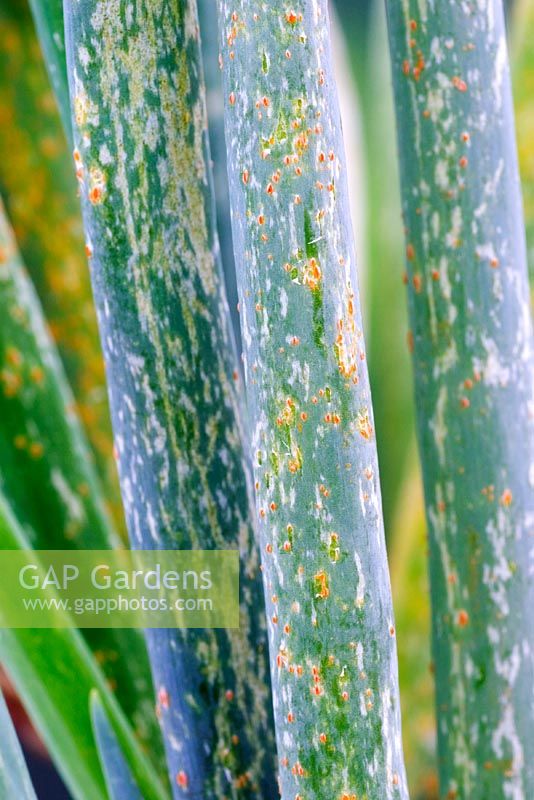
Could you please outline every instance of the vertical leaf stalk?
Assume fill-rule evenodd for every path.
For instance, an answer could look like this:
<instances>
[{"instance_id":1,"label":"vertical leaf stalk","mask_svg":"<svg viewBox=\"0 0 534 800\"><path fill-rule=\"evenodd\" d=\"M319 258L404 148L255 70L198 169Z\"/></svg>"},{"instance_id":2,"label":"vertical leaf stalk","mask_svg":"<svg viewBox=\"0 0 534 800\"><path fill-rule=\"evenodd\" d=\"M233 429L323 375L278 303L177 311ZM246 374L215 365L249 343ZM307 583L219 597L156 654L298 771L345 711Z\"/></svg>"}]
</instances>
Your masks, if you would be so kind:
<instances>
[{"instance_id":1,"label":"vertical leaf stalk","mask_svg":"<svg viewBox=\"0 0 534 800\"><path fill-rule=\"evenodd\" d=\"M73 410L73 400L57 351L51 338L33 286L24 268L0 199L0 420L0 485L31 546L37 549L105 548L120 544L103 506L101 488L91 462L88 448L78 419ZM85 635L109 680L113 683L120 703L146 745L157 752L157 728L152 706L152 689L145 646L141 634L136 630L88 629ZM5 658L4 648L0 645L0 654Z\"/></svg>"},{"instance_id":2,"label":"vertical leaf stalk","mask_svg":"<svg viewBox=\"0 0 534 800\"><path fill-rule=\"evenodd\" d=\"M0 797L5 798L16 797L20 800L37 800L34 792L20 745L3 696L0 693Z\"/></svg>"},{"instance_id":3,"label":"vertical leaf stalk","mask_svg":"<svg viewBox=\"0 0 534 800\"><path fill-rule=\"evenodd\" d=\"M419 434L429 534L441 797L469 800L534 797L534 755L532 687L534 683L534 652L532 542L534 507L533 355L524 234L502 2L494 0L472 3L389 1L388 11L400 154L408 285Z\"/></svg>"},{"instance_id":4,"label":"vertical leaf stalk","mask_svg":"<svg viewBox=\"0 0 534 800\"><path fill-rule=\"evenodd\" d=\"M117 527L124 529L124 518L120 498L116 468L112 453L111 429L105 384L104 367L84 249L83 229L69 149L66 144L30 13L25 4L8 0L0 8L0 36L5 45L0 50L0 150L11 155L0 160L0 189L23 258L37 292L66 371L77 405L77 410L85 428ZM57 22L49 35L57 41ZM44 3L36 3L42 11L50 6L49 0Z\"/></svg>"},{"instance_id":5,"label":"vertical leaf stalk","mask_svg":"<svg viewBox=\"0 0 534 800\"><path fill-rule=\"evenodd\" d=\"M250 517L240 427L242 412L238 399L231 332L214 227L204 92L201 68L196 2L142 0L132 7L117 0L82 0L64 5L75 151L93 285L106 364L121 485L131 542L134 548L239 548L242 559L240 631L147 631L147 635L175 797L238 798L274 795L268 671L261 591Z\"/></svg>"},{"instance_id":6,"label":"vertical leaf stalk","mask_svg":"<svg viewBox=\"0 0 534 800\"><path fill-rule=\"evenodd\" d=\"M266 592L281 789L283 800L366 797L370 800L407 797L402 755L394 625L384 539L375 438L364 346L339 111L332 69L326 1L264 2L257 0L219 1L221 56L225 94L225 115L234 242L240 292L244 361L251 422L256 495Z\"/></svg>"}]
</instances>

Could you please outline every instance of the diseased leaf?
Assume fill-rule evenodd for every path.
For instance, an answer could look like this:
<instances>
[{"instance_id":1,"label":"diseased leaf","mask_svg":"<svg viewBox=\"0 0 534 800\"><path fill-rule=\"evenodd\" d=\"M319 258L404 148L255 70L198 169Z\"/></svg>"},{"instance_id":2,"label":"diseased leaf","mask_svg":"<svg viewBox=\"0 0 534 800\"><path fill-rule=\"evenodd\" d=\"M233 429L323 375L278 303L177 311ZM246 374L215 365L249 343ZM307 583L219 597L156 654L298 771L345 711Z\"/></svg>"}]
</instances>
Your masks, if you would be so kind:
<instances>
[{"instance_id":1,"label":"diseased leaf","mask_svg":"<svg viewBox=\"0 0 534 800\"><path fill-rule=\"evenodd\" d=\"M84 0L65 4L66 37L76 160L87 238L90 243L92 279L105 356L120 477L131 543L134 548L239 548L241 556L241 630L147 631L147 636L171 778L176 797L196 795L206 798L274 796L276 791L264 611L248 501L245 464L240 443L243 412L238 397L231 331L215 234L206 127L205 96L201 75L196 6L194 2L143 0L132 7L115 0Z\"/></svg>"},{"instance_id":2,"label":"diseased leaf","mask_svg":"<svg viewBox=\"0 0 534 800\"><path fill-rule=\"evenodd\" d=\"M63 133L31 17L25 2L6 0L0 8L0 36L5 45L0 50L0 105L5 116L0 127L0 150L10 156L0 159L0 189L24 260L38 294L73 391L78 413L90 443L105 494L117 528L122 533L125 526L114 459L103 360L98 337L97 322L92 296L75 178L72 172L72 158ZM39 0L36 6L42 9L52 7L52 0ZM57 40L57 29L50 34ZM54 0L60 9L62 0Z\"/></svg>"},{"instance_id":3,"label":"diseased leaf","mask_svg":"<svg viewBox=\"0 0 534 800\"><path fill-rule=\"evenodd\" d=\"M120 543L103 508L101 491L81 428L73 409L73 400L56 350L45 323L40 305L21 261L0 200L0 420L0 486L31 546L37 549L107 548ZM154 713L153 692L145 645L141 633L135 630L94 629L85 631L86 638L116 690L118 698L140 737L150 748L158 762L158 730Z\"/></svg>"},{"instance_id":4,"label":"diseased leaf","mask_svg":"<svg viewBox=\"0 0 534 800\"><path fill-rule=\"evenodd\" d=\"M434 659L437 693L439 767L442 796L482 800L534 796L534 707L531 702L534 679L534 653L532 544L534 433L533 402L534 368L524 232L502 2L492 0L482 3L440 3L432 10L424 3L390 0L388 10L400 157L407 272L419 435L429 533Z\"/></svg>"},{"instance_id":5,"label":"diseased leaf","mask_svg":"<svg viewBox=\"0 0 534 800\"><path fill-rule=\"evenodd\" d=\"M382 517L375 436L365 356L341 127L332 67L326 2L263 3L258 0L219 1L219 35L224 84L226 131L234 244L240 294L242 332L256 494L268 612L275 715L282 800L366 797L370 800L407 797L401 742L395 637Z\"/></svg>"}]
</instances>

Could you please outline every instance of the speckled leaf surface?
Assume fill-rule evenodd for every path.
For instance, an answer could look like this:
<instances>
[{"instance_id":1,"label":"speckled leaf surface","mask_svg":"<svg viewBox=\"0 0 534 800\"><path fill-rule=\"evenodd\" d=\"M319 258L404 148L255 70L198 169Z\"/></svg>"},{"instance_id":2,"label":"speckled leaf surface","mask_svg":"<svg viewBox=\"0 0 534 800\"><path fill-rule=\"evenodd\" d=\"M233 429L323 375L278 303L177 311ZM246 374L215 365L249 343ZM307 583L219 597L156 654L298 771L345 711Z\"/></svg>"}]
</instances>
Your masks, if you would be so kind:
<instances>
[{"instance_id":1,"label":"speckled leaf surface","mask_svg":"<svg viewBox=\"0 0 534 800\"><path fill-rule=\"evenodd\" d=\"M110 509L121 534L125 526L113 453L102 356L84 246L83 232L70 151L65 140L29 10L24 3L7 0L0 9L0 151L7 155L0 160L0 189L22 254L40 299L74 393L78 412L90 441ZM39 7L47 7L46 2L39 0Z\"/></svg>"},{"instance_id":2,"label":"speckled leaf surface","mask_svg":"<svg viewBox=\"0 0 534 800\"><path fill-rule=\"evenodd\" d=\"M439 756L442 797L472 800L534 797L534 703L534 649L532 543L534 517L533 358L523 223L515 146L513 116L502 5L495 1L426 4L406 1L388 3L390 35L397 114L406 241L407 272L419 432L429 530L434 655L437 690Z\"/></svg>"},{"instance_id":3,"label":"speckled leaf surface","mask_svg":"<svg viewBox=\"0 0 534 800\"><path fill-rule=\"evenodd\" d=\"M220 37L226 108L225 113L234 242L240 292L245 371L250 412L257 506L266 589L281 788L283 800L339 800L360 797L376 800L407 797L401 745L395 637L383 531L375 438L362 330L341 128L332 69L326 3L301 0L292 4L219 0Z\"/></svg>"},{"instance_id":4,"label":"speckled leaf surface","mask_svg":"<svg viewBox=\"0 0 534 800\"><path fill-rule=\"evenodd\" d=\"M38 549L107 548L119 543L102 506L101 492L80 425L73 411L73 400L56 350L50 336L35 292L18 254L15 242L0 201L0 420L0 485L32 547ZM138 631L105 629L86 632L86 637L116 690L118 698L135 725L141 738L157 752L157 729L153 710L151 681L143 639Z\"/></svg>"},{"instance_id":5,"label":"speckled leaf surface","mask_svg":"<svg viewBox=\"0 0 534 800\"><path fill-rule=\"evenodd\" d=\"M98 690L115 730L122 749L146 800L165 800L166 794L151 766L139 746L108 685L105 677L78 631L72 628L30 629L12 629L1 627L0 632L0 658L65 782L74 800L106 800L106 791L94 740L89 710L89 697L93 689ZM29 549L29 544L3 496L0 493L0 550Z\"/></svg>"},{"instance_id":6,"label":"speckled leaf surface","mask_svg":"<svg viewBox=\"0 0 534 800\"><path fill-rule=\"evenodd\" d=\"M132 546L136 548L240 548L241 560L241 631L154 631L147 634L172 783L176 797L193 795L207 798L272 796L275 788L264 614L257 556L254 548L240 435L243 412L239 403L229 318L215 236L208 158L205 101L200 66L196 2L143 0L134 6L112 0L65 2L66 37L74 128L75 152L96 303L105 355L120 479Z\"/></svg>"},{"instance_id":7,"label":"speckled leaf surface","mask_svg":"<svg viewBox=\"0 0 534 800\"><path fill-rule=\"evenodd\" d=\"M4 800L15 797L19 800L37 800L34 792L20 745L3 696L0 695L0 797Z\"/></svg>"}]
</instances>

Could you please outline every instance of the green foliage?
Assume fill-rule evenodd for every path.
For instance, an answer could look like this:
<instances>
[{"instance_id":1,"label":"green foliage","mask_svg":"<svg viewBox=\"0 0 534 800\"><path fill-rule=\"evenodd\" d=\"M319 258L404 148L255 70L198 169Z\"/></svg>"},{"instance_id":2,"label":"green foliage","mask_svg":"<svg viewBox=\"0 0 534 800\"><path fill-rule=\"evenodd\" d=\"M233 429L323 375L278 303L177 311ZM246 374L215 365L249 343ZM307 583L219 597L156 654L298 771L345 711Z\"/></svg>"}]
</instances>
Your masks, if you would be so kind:
<instances>
[{"instance_id":1,"label":"green foliage","mask_svg":"<svg viewBox=\"0 0 534 800\"><path fill-rule=\"evenodd\" d=\"M84 247L84 239L75 178L72 173L72 157L65 140L30 14L25 4L9 0L0 7L0 36L4 45L0 49L0 150L10 156L0 160L0 190L16 235L18 245L39 297L73 391L78 414L85 428L113 517L120 532L124 530L124 517L120 500L116 467L113 457L111 432L103 363ZM38 7L44 9L48 4L39 0Z\"/></svg>"},{"instance_id":2,"label":"green foliage","mask_svg":"<svg viewBox=\"0 0 534 800\"><path fill-rule=\"evenodd\" d=\"M97 690L95 690L91 693L90 702L91 718L100 760L104 774L110 800L143 800L142 796L129 768L117 738Z\"/></svg>"},{"instance_id":3,"label":"green foliage","mask_svg":"<svg viewBox=\"0 0 534 800\"><path fill-rule=\"evenodd\" d=\"M64 30L62 6L61 0L28 0L34 18L51 84L55 94L65 132L70 144L71 136L69 94L66 66L66 58L64 42Z\"/></svg>"},{"instance_id":4,"label":"green foliage","mask_svg":"<svg viewBox=\"0 0 534 800\"><path fill-rule=\"evenodd\" d=\"M66 39L76 160L95 297L105 355L121 485L132 547L137 548L239 548L241 556L241 630L149 631L147 636L171 778L176 797L197 793L205 797L273 795L276 790L262 590L249 515L245 465L240 443L242 411L237 392L232 340L215 235L207 142L204 88L200 78L200 56L195 3L142 1L134 9L115 0L83 0L66 6Z\"/></svg>"},{"instance_id":5,"label":"green foliage","mask_svg":"<svg viewBox=\"0 0 534 800\"><path fill-rule=\"evenodd\" d=\"M532 44L534 35L534 4L529 0L521 0L514 14L513 39L513 80L519 162L526 226L527 250L531 290L534 283L534 107L532 98L534 93L534 48Z\"/></svg>"},{"instance_id":6,"label":"green foliage","mask_svg":"<svg viewBox=\"0 0 534 800\"><path fill-rule=\"evenodd\" d=\"M442 796L475 800L499 800L506 797L531 797L534 793L534 711L530 701L534 676L534 630L531 619L534 588L531 560L534 501L532 467L534 448L532 338L522 215L502 3L492 0L483 4L443 4L438 15L424 3L390 1L388 7L400 157L419 437L430 539L430 567L433 614L433 648L437 690L439 766Z\"/></svg>"},{"instance_id":7,"label":"green foliage","mask_svg":"<svg viewBox=\"0 0 534 800\"><path fill-rule=\"evenodd\" d=\"M136 740L103 675L78 631L71 628L35 629L12 629L0 628L0 658L13 682L75 800L107 800L89 715L89 698L92 690L96 688L102 698L128 762L146 800L165 800L165 793ZM0 551L28 548L29 544L4 499L0 495ZM0 583L0 605L1 609L2 586Z\"/></svg>"},{"instance_id":8,"label":"green foliage","mask_svg":"<svg viewBox=\"0 0 534 800\"><path fill-rule=\"evenodd\" d=\"M257 503L269 621L274 703L283 800L364 796L372 800L407 797L401 746L395 641L380 501L377 460L348 204L346 170L335 86L333 82L326 3L301 0L293 4L219 0L225 117L235 255L240 293L242 332Z\"/></svg>"},{"instance_id":9,"label":"green foliage","mask_svg":"<svg viewBox=\"0 0 534 800\"><path fill-rule=\"evenodd\" d=\"M40 305L22 264L0 200L0 419L0 456L1 488L33 548L41 549L106 548L117 545L119 541L104 510L100 486L94 472L85 439L73 410L73 401L57 352L48 332ZM152 699L153 695L145 647L141 635L136 630L86 630L86 638L116 689L121 704L143 739L157 755L157 731Z\"/></svg>"}]
</instances>

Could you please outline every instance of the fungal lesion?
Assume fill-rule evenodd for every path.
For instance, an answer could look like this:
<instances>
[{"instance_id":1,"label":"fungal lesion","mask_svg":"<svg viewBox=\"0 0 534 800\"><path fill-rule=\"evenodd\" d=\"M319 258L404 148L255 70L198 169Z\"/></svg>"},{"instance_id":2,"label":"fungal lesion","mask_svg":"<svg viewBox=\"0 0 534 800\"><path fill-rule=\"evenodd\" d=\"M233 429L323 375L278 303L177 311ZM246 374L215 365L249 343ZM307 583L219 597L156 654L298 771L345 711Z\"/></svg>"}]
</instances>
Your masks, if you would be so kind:
<instances>
[{"instance_id":1,"label":"fungal lesion","mask_svg":"<svg viewBox=\"0 0 534 800\"><path fill-rule=\"evenodd\" d=\"M357 331L355 312L355 301L354 294L349 281L346 286L345 299L345 306L343 315L337 320L337 333L334 348L334 353L340 374L346 379L351 381L354 385L358 383L359 340L361 334Z\"/></svg>"}]
</instances>

